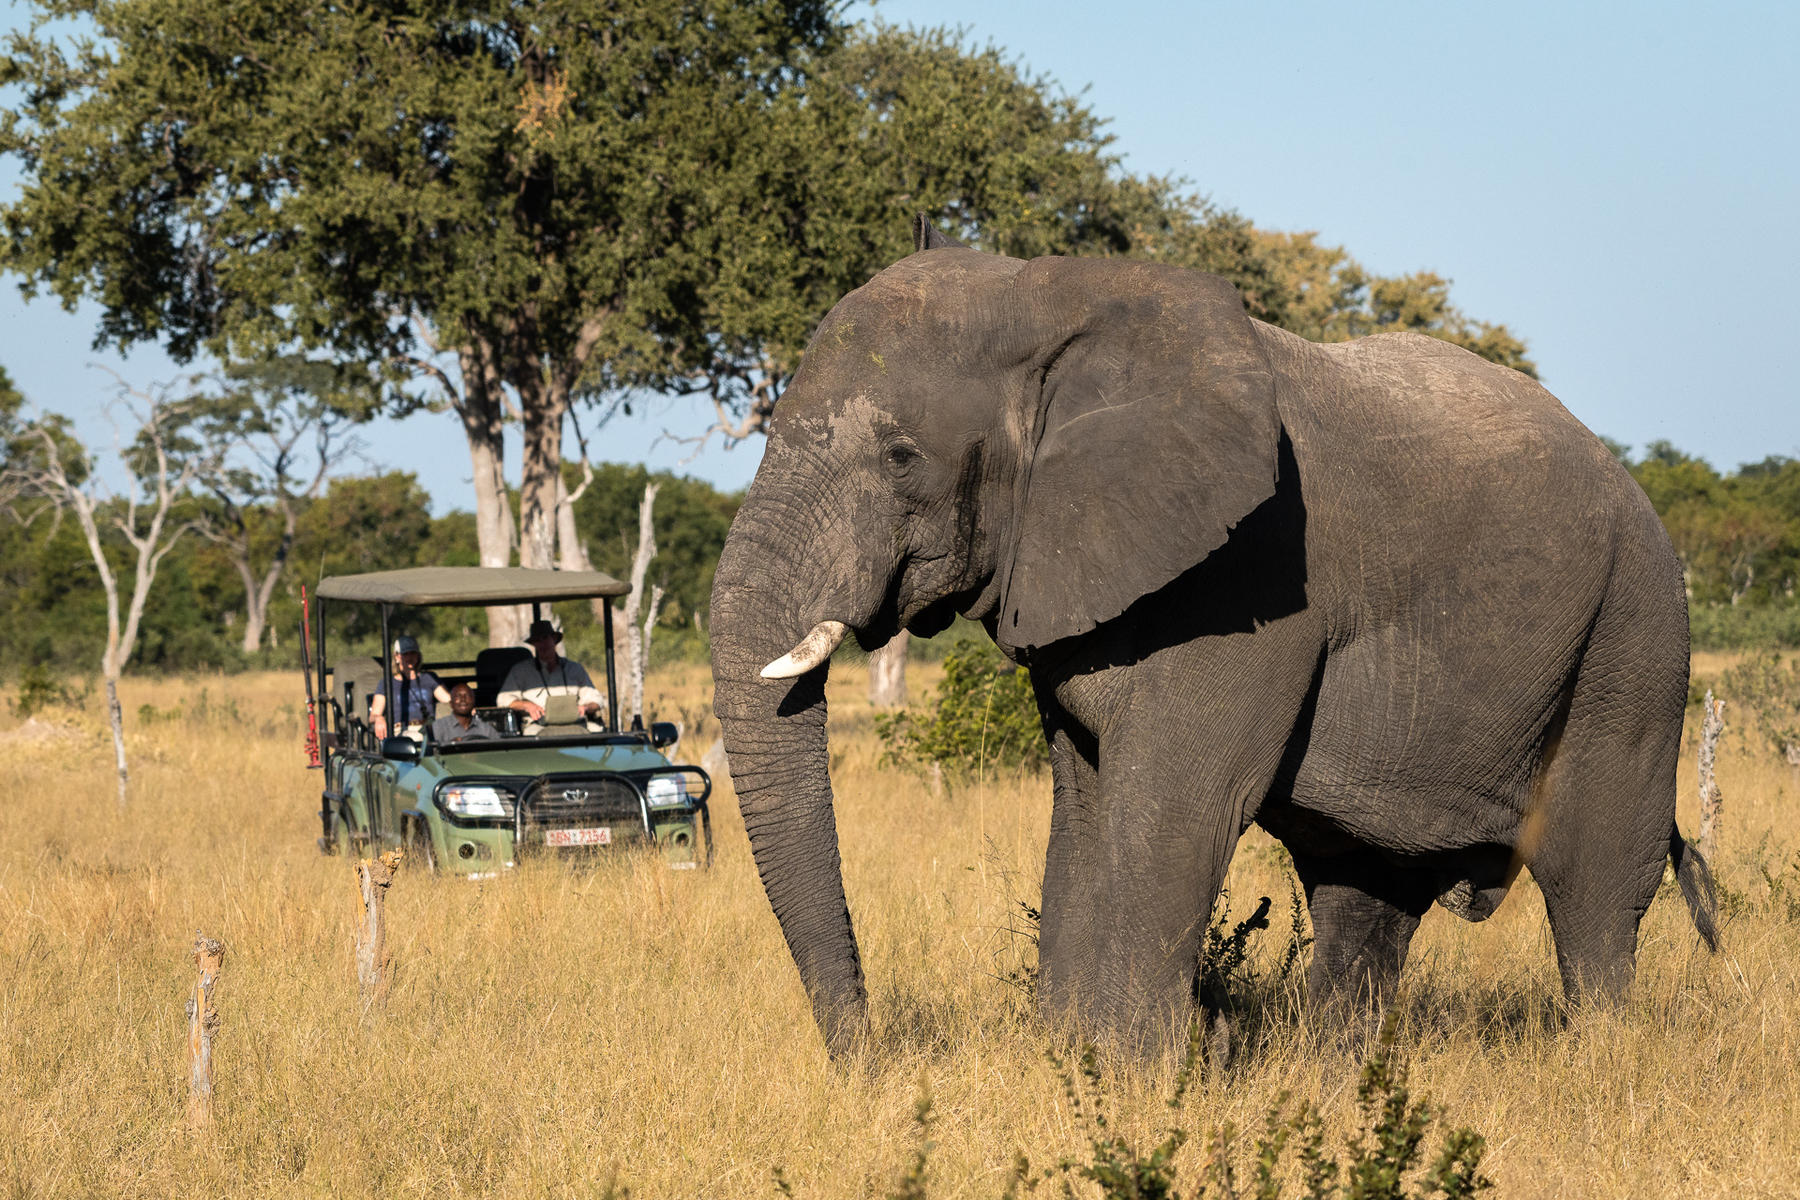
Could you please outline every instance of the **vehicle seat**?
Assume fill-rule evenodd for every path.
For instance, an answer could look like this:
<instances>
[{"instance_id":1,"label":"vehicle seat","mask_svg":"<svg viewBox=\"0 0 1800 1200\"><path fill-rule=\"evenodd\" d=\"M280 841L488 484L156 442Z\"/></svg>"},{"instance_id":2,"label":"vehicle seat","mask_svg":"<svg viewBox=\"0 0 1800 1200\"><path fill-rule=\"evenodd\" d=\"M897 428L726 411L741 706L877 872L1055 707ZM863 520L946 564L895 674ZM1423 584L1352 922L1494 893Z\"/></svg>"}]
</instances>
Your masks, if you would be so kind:
<instances>
[{"instance_id":1,"label":"vehicle seat","mask_svg":"<svg viewBox=\"0 0 1800 1200\"><path fill-rule=\"evenodd\" d=\"M360 721L367 721L369 700L381 691L383 684L383 668L379 658L372 656L347 656L336 661L331 666L333 698L342 703L344 693L343 686L346 682L354 683L356 695L355 711L347 712L345 717Z\"/></svg>"},{"instance_id":2,"label":"vehicle seat","mask_svg":"<svg viewBox=\"0 0 1800 1200\"><path fill-rule=\"evenodd\" d=\"M491 648L480 650L476 657L474 690L477 708L485 708L494 706L501 687L509 671L517 664L531 658L532 652L527 646Z\"/></svg>"}]
</instances>

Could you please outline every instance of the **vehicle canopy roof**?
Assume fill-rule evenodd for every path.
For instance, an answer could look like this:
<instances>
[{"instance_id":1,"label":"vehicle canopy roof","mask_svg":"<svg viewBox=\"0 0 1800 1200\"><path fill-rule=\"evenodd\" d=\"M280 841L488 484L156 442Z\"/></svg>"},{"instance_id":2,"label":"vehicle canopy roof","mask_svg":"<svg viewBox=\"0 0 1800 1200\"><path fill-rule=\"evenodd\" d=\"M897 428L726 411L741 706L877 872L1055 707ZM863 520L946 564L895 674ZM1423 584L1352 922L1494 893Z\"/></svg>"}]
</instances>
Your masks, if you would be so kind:
<instances>
[{"instance_id":1,"label":"vehicle canopy roof","mask_svg":"<svg viewBox=\"0 0 1800 1200\"><path fill-rule=\"evenodd\" d=\"M315 595L331 600L416 606L482 606L622 596L630 591L628 585L602 572L556 570L510 567L461 567L433 566L328 577L318 585Z\"/></svg>"}]
</instances>

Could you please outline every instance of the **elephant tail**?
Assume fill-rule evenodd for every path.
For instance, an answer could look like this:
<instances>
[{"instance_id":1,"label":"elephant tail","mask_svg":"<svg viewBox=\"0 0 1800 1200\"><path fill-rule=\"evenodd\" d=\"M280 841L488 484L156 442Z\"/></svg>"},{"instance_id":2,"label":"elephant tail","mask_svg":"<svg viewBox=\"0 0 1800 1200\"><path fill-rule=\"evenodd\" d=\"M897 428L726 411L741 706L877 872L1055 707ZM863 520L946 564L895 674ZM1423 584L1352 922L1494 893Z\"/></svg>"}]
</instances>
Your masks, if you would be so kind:
<instances>
[{"instance_id":1,"label":"elephant tail","mask_svg":"<svg viewBox=\"0 0 1800 1200\"><path fill-rule=\"evenodd\" d=\"M1670 854L1678 884L1696 929L1709 951L1716 951L1718 947L1716 893L1710 869L1698 849L1683 838L1678 827L1671 823Z\"/></svg>"}]
</instances>

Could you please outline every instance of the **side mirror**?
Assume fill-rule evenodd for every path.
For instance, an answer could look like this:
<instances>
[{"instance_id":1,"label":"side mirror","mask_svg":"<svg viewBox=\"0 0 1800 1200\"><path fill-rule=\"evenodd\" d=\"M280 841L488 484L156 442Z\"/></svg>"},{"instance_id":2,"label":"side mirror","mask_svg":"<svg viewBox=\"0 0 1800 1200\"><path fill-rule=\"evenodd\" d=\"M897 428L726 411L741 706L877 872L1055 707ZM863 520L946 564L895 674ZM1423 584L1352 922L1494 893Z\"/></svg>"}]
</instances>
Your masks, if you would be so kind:
<instances>
[{"instance_id":1,"label":"side mirror","mask_svg":"<svg viewBox=\"0 0 1800 1200\"><path fill-rule=\"evenodd\" d=\"M652 722L650 729L650 736L652 745L657 748L667 747L676 743L680 737L680 727L674 722Z\"/></svg>"},{"instance_id":2,"label":"side mirror","mask_svg":"<svg viewBox=\"0 0 1800 1200\"><path fill-rule=\"evenodd\" d=\"M388 737L381 742L381 756L385 759L403 762L419 762L422 755L422 745L408 737Z\"/></svg>"}]
</instances>

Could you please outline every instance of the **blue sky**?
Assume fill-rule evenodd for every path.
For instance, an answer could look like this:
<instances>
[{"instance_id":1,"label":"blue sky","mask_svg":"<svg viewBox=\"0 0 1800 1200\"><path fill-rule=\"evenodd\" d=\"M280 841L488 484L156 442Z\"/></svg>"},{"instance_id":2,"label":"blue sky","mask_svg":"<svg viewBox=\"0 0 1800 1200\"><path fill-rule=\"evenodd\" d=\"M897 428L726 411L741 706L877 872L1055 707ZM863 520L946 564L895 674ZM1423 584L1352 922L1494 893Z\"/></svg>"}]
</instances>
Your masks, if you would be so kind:
<instances>
[{"instance_id":1,"label":"blue sky","mask_svg":"<svg viewBox=\"0 0 1800 1200\"><path fill-rule=\"evenodd\" d=\"M1773 454L1800 456L1800 389L1785 369L1800 318L1800 4L1245 4L988 0L977 7L934 0L886 0L851 10L898 24L961 26L1077 92L1105 117L1131 171L1185 176L1195 189L1272 229L1315 230L1381 274L1429 268L1454 279L1453 299L1470 316L1505 323L1527 340L1547 387L1596 432L1639 446L1662 437L1725 468ZM0 361L36 403L74 414L92 439L104 445L110 380L85 364L105 360L136 381L167 377L176 369L150 347L123 360L92 352L93 313L64 314L51 300L23 304L9 281L0 287ZM597 457L672 467L736 488L752 476L760 447L710 448L683 467L689 449L656 439L665 430L695 433L705 420L691 402L649 399L596 438ZM441 509L469 506L467 457L453 417L425 415L375 426L366 437L370 464L417 470ZM0 164L0 190L10 194L17 173Z\"/></svg>"}]
</instances>

